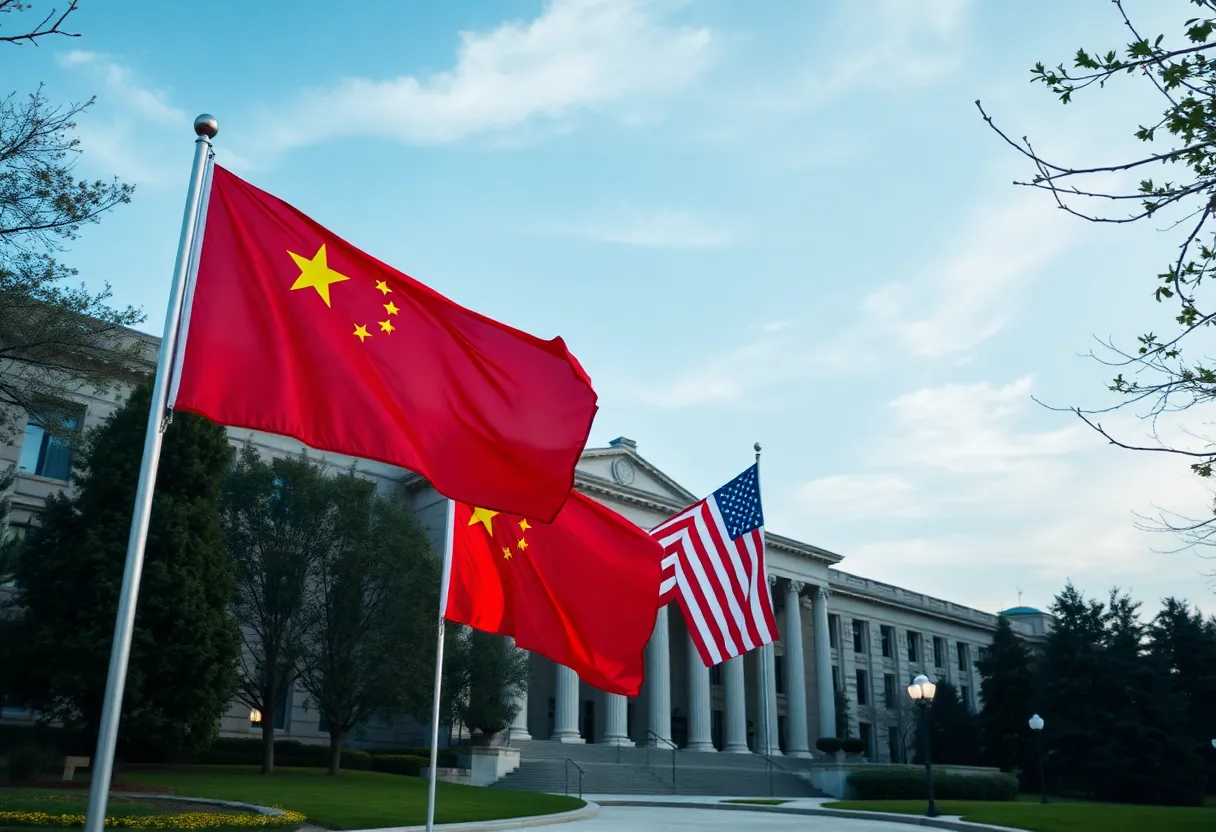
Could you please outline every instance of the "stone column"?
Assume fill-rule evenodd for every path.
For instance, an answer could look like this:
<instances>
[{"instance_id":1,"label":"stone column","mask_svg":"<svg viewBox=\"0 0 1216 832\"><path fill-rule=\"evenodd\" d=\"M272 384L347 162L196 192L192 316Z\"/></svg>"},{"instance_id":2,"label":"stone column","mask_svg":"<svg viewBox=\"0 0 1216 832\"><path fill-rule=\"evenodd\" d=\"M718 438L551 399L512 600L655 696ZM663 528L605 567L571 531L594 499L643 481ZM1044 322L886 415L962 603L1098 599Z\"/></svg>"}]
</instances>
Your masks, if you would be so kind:
<instances>
[{"instance_id":1,"label":"stone column","mask_svg":"<svg viewBox=\"0 0 1216 832\"><path fill-rule=\"evenodd\" d=\"M827 601L830 593L826 586L816 586L812 605L818 711L818 731L820 737L836 737L835 693L832 679L832 668Z\"/></svg>"},{"instance_id":2,"label":"stone column","mask_svg":"<svg viewBox=\"0 0 1216 832\"><path fill-rule=\"evenodd\" d=\"M522 691L515 698L515 703L519 708L508 729L509 741L527 741L532 739L528 727L528 709L529 705L527 684L525 683ZM508 638L509 645L514 648L514 639Z\"/></svg>"},{"instance_id":3,"label":"stone column","mask_svg":"<svg viewBox=\"0 0 1216 832\"><path fill-rule=\"evenodd\" d=\"M688 658L687 665L689 692L689 729L687 749L691 751L714 752L711 725L711 694L709 670L704 664L689 632L687 654Z\"/></svg>"},{"instance_id":4,"label":"stone column","mask_svg":"<svg viewBox=\"0 0 1216 832\"><path fill-rule=\"evenodd\" d=\"M568 744L581 744L585 742L579 730L579 707L580 701L579 692L580 684L578 675L573 669L556 664L555 725L551 739Z\"/></svg>"},{"instance_id":5,"label":"stone column","mask_svg":"<svg viewBox=\"0 0 1216 832\"><path fill-rule=\"evenodd\" d=\"M670 659L668 617L668 606L659 609L654 631L646 651L646 676L645 683L649 685L649 730L654 733L647 735L647 744L667 747L671 739L671 704Z\"/></svg>"},{"instance_id":6,"label":"stone column","mask_svg":"<svg viewBox=\"0 0 1216 832\"><path fill-rule=\"evenodd\" d=\"M781 756L777 720L777 703L775 661L775 645L771 643L757 649L757 695L758 699L755 753L773 756Z\"/></svg>"},{"instance_id":7,"label":"stone column","mask_svg":"<svg viewBox=\"0 0 1216 832\"><path fill-rule=\"evenodd\" d=\"M787 752L794 757L809 757L807 709L807 695L803 647L800 596L803 586L801 582L791 581L787 583L785 610L785 631L784 635L787 702L787 726L789 734L787 741Z\"/></svg>"},{"instance_id":8,"label":"stone column","mask_svg":"<svg viewBox=\"0 0 1216 832\"><path fill-rule=\"evenodd\" d=\"M628 737L627 726L627 717L628 699L624 696L618 694L604 693L605 711L605 727L603 743L612 746L632 747L635 743Z\"/></svg>"},{"instance_id":9,"label":"stone column","mask_svg":"<svg viewBox=\"0 0 1216 832\"><path fill-rule=\"evenodd\" d=\"M725 705L725 726L724 749L726 753L749 753L747 742L747 722L745 688L744 656L739 656L729 660L722 665Z\"/></svg>"}]
</instances>

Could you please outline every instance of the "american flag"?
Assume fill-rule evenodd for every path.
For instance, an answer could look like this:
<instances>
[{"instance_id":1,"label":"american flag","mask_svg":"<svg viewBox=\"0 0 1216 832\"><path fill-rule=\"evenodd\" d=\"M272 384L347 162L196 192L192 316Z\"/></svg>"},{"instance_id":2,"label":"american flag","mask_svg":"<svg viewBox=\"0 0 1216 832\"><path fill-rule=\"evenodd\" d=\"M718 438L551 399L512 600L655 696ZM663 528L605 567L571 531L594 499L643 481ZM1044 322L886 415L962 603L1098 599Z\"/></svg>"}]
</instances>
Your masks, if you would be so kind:
<instances>
[{"instance_id":1,"label":"american flag","mask_svg":"<svg viewBox=\"0 0 1216 832\"><path fill-rule=\"evenodd\" d=\"M678 598L693 641L706 666L713 666L774 641L777 633L766 574L763 520L757 463L708 497L654 528L650 533L663 545L664 553L660 601L662 605Z\"/></svg>"}]
</instances>

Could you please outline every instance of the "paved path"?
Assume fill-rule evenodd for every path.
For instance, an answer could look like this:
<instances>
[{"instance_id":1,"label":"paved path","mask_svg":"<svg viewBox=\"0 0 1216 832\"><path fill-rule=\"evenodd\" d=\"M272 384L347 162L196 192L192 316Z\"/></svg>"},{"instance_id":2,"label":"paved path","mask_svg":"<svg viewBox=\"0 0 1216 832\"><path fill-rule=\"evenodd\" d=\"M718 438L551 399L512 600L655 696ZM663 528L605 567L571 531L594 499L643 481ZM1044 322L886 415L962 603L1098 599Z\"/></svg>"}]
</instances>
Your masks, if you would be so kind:
<instances>
[{"instance_id":1,"label":"paved path","mask_svg":"<svg viewBox=\"0 0 1216 832\"><path fill-rule=\"evenodd\" d=\"M758 832L910 832L917 827L880 821L814 816L747 813L709 809L604 806L596 818L557 826L528 828L548 832L559 830L571 832L738 832L742 829Z\"/></svg>"}]
</instances>

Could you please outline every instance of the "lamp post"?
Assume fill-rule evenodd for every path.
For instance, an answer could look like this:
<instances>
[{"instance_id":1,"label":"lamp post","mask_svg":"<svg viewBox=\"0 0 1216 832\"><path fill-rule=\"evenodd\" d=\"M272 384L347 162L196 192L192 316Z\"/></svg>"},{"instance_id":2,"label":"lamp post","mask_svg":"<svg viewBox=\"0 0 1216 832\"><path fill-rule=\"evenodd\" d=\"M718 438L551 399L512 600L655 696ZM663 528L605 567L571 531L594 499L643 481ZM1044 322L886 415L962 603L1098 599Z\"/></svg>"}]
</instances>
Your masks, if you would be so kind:
<instances>
[{"instance_id":1,"label":"lamp post","mask_svg":"<svg viewBox=\"0 0 1216 832\"><path fill-rule=\"evenodd\" d=\"M1045 723L1043 719L1036 713L1029 719L1028 723L1036 738L1036 746L1040 779L1041 804L1048 804L1048 799L1046 793L1042 748L1042 733Z\"/></svg>"},{"instance_id":2,"label":"lamp post","mask_svg":"<svg viewBox=\"0 0 1216 832\"><path fill-rule=\"evenodd\" d=\"M938 817L934 796L931 756L930 730L931 724L931 707L936 691L936 685L922 674L915 677L907 689L909 695L916 705L920 714L920 731L923 737L923 744L928 800L927 817Z\"/></svg>"}]
</instances>

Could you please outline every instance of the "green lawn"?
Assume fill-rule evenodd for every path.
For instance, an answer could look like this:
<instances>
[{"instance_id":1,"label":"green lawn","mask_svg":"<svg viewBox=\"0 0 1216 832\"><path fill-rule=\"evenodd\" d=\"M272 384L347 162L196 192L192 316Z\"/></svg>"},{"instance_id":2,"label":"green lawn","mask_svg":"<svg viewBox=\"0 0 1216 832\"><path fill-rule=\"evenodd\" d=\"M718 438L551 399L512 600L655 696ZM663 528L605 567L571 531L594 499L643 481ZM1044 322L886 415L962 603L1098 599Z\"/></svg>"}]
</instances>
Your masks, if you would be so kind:
<instances>
[{"instance_id":1,"label":"green lawn","mask_svg":"<svg viewBox=\"0 0 1216 832\"><path fill-rule=\"evenodd\" d=\"M59 792L37 789L0 788L0 811L27 812L42 812L50 814L62 814L83 813L87 804L88 795L84 792ZM163 813L165 809L156 807L151 801L140 801L136 799L116 797L110 800L107 815L111 817L144 816Z\"/></svg>"},{"instance_id":2,"label":"green lawn","mask_svg":"<svg viewBox=\"0 0 1216 832\"><path fill-rule=\"evenodd\" d=\"M1211 832L1216 829L1216 804L1209 799L1208 808L1166 807L1082 802L1054 802L1044 806L1037 803L1037 797L1024 796L1019 802L937 801L939 814L961 816L963 820L997 825L1040 832L1157 832ZM829 808L910 814L923 814L927 805L924 800L910 801L844 801L824 804Z\"/></svg>"},{"instance_id":3,"label":"green lawn","mask_svg":"<svg viewBox=\"0 0 1216 832\"><path fill-rule=\"evenodd\" d=\"M344 772L336 779L317 769L283 769L270 776L260 776L255 767L216 766L204 771L123 771L119 777L123 783L168 786L179 796L225 799L293 809L305 814L311 823L338 830L417 825L425 823L427 782L421 778L357 771ZM584 803L576 798L455 785L441 782L437 784L436 823L448 823L497 819L556 813L580 808Z\"/></svg>"}]
</instances>

